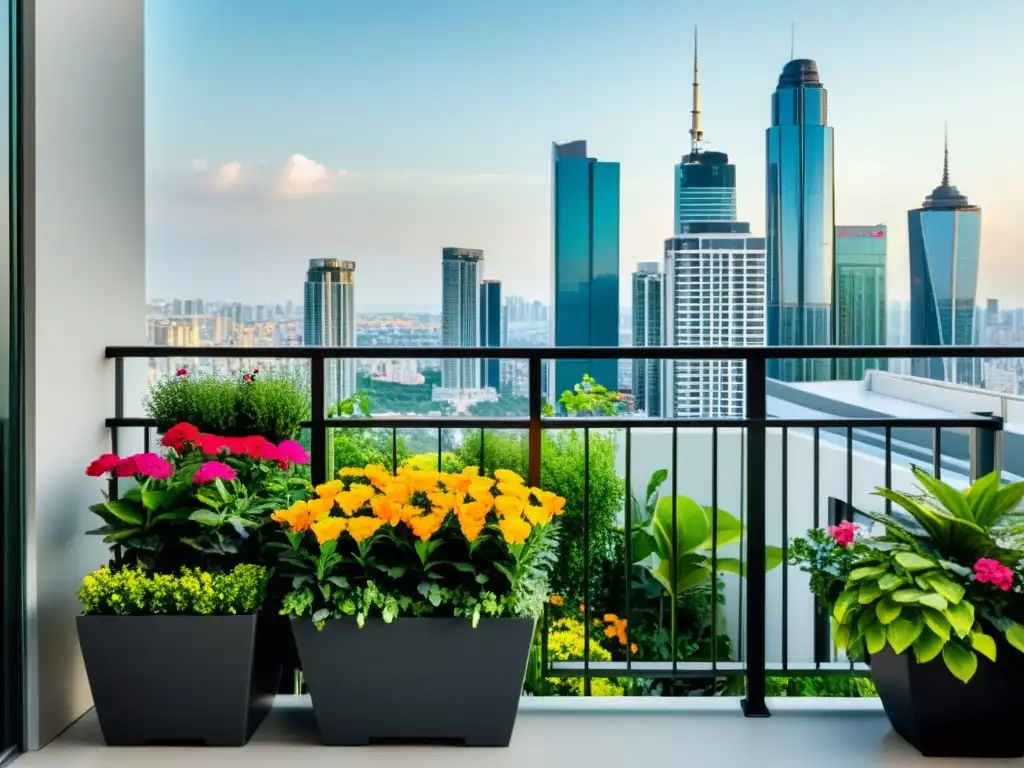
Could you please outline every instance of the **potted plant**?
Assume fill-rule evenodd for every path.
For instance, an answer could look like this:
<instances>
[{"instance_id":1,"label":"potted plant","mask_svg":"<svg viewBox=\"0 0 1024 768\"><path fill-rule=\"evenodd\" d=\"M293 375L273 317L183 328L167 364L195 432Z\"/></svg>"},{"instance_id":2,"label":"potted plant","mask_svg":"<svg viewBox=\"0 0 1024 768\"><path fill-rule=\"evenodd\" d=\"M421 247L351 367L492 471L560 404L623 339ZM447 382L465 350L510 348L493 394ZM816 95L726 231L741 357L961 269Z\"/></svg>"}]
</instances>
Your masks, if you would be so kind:
<instances>
[{"instance_id":1,"label":"potted plant","mask_svg":"<svg viewBox=\"0 0 1024 768\"><path fill-rule=\"evenodd\" d=\"M962 492L917 469L913 470L922 490L918 496L880 488L875 492L902 508L891 515L867 515L878 524L870 536L849 521L823 531L811 530L806 537L792 542L791 560L810 575L810 588L833 615L833 642L851 658L868 660L878 693L895 731L927 756L1014 757L1024 756L1024 697L1024 625L1024 591L1021 572L1024 555L1016 511L1024 495L1024 482L1002 486L997 472L981 478Z\"/></svg>"},{"instance_id":2,"label":"potted plant","mask_svg":"<svg viewBox=\"0 0 1024 768\"><path fill-rule=\"evenodd\" d=\"M280 547L280 568L293 579L293 589L284 599L282 612L289 616L322 738L327 744L366 744L372 741L456 741L479 746L507 746L513 730L536 621L549 594L548 577L557 551L556 517L562 514L564 499L527 485L515 473L498 469L490 479L471 466L456 474L402 466L394 476L380 465L361 468L342 468L338 479L317 487L315 497L274 513L286 536Z\"/></svg>"},{"instance_id":3,"label":"potted plant","mask_svg":"<svg viewBox=\"0 0 1024 768\"><path fill-rule=\"evenodd\" d=\"M275 611L264 610L271 570L265 562L262 538L271 510L308 494L309 483L295 473L295 464L309 461L296 443L271 444L262 438L227 439L201 434L193 425L175 425L165 436L166 457L151 453L122 457L108 454L93 461L85 471L92 476L114 475L136 485L90 509L106 523L90 533L104 536L114 553L110 564L85 577L79 595L84 611L78 619L79 639L101 729L110 746L179 743L243 746L269 709L281 675L280 623Z\"/></svg>"},{"instance_id":4,"label":"potted plant","mask_svg":"<svg viewBox=\"0 0 1024 768\"><path fill-rule=\"evenodd\" d=\"M191 374L187 368L179 368L174 377L163 380L154 385L144 402L147 413L156 422L158 431L164 433L178 423L188 423L197 427L201 432L232 437L256 435L275 443L298 438L302 423L310 416L309 396L305 383L292 375L262 371L258 368L241 371L230 377Z\"/></svg>"}]
</instances>

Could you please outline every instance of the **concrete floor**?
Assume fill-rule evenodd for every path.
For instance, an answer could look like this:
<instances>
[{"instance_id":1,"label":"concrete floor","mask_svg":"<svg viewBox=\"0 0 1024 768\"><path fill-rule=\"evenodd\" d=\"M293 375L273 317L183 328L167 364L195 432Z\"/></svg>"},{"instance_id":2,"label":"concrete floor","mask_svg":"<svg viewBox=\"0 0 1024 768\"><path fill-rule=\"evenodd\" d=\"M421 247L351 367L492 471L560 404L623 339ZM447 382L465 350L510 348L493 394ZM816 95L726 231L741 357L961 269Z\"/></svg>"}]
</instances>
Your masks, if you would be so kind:
<instances>
[{"instance_id":1,"label":"concrete floor","mask_svg":"<svg viewBox=\"0 0 1024 768\"><path fill-rule=\"evenodd\" d=\"M978 761L925 759L892 732L877 700L777 699L768 701L774 715L767 719L744 719L737 699L524 699L511 746L506 749L473 749L454 747L395 747L331 748L320 745L308 697L283 697L248 746L239 749L177 748L108 748L103 745L97 721L91 712L45 749L19 757L15 768L198 768L232 766L279 768L285 766L367 768L406 766L413 768L453 768L464 765L485 768L619 768L638 765L774 768L846 768L980 765ZM1024 760L985 761L983 766L1023 766Z\"/></svg>"}]
</instances>

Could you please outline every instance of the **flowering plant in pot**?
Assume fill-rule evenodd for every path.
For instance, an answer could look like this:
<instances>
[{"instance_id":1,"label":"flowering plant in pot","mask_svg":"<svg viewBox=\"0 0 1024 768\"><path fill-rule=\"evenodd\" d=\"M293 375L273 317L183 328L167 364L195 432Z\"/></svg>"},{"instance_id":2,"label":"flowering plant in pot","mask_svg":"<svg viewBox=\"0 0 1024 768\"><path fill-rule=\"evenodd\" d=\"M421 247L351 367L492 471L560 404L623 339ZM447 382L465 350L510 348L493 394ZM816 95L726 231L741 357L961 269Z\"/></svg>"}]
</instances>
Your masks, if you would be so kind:
<instances>
[{"instance_id":1,"label":"flowering plant in pot","mask_svg":"<svg viewBox=\"0 0 1024 768\"><path fill-rule=\"evenodd\" d=\"M1024 705L1019 694L1024 681L1024 562L1017 511L1024 496L1024 483L1002 485L998 473L987 475L961 491L915 468L921 492L915 496L880 487L876 493L898 506L892 515L867 514L877 524L870 534L849 521L823 531L814 529L791 545L790 559L809 575L811 589L832 615L834 643L852 659L869 659L876 687L895 730L926 755L973 757L1024 755L1024 737L1018 725L1024 715Z\"/></svg>"},{"instance_id":2,"label":"flowering plant in pot","mask_svg":"<svg viewBox=\"0 0 1024 768\"><path fill-rule=\"evenodd\" d=\"M272 509L308 493L309 485L294 469L309 459L297 444L274 445L262 438L227 439L203 434L192 425L181 424L169 429L163 440L167 454L103 455L92 462L85 471L92 477L112 476L134 485L90 508L105 524L89 533L102 535L114 553L111 563L86 576L79 591L84 613L78 619L78 634L99 720L108 745L163 743L245 744L269 709L280 678L281 663L273 614L262 613L272 569L267 566L262 537Z\"/></svg>"},{"instance_id":3,"label":"flowering plant in pot","mask_svg":"<svg viewBox=\"0 0 1024 768\"><path fill-rule=\"evenodd\" d=\"M414 740L457 739L473 745L507 745L511 737L536 620L549 596L548 577L557 553L557 519L565 509L562 497L527 485L516 473L498 469L491 478L470 466L455 474L406 465L393 474L377 465L341 469L338 479L316 487L314 497L273 513L284 534L279 551L280 569L292 578L293 590L284 598L282 612L290 618L323 740L332 744L364 744L376 738Z\"/></svg>"}]
</instances>

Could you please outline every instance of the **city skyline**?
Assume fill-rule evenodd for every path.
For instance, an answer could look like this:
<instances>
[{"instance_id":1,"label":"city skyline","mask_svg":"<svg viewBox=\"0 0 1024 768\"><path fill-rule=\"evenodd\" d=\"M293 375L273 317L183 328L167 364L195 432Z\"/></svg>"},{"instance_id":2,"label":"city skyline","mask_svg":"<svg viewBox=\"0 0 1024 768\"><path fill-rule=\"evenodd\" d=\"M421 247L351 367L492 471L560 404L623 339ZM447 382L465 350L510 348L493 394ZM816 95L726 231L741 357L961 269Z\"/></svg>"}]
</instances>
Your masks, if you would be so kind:
<instances>
[{"instance_id":1,"label":"city skyline","mask_svg":"<svg viewBox=\"0 0 1024 768\"><path fill-rule=\"evenodd\" d=\"M661 50L640 43L655 29L701 27L702 114L709 148L727 147L737 170L739 217L763 232L763 133L769 118L768 97L788 53L790 20L796 18L796 55L816 59L830 91L829 122L837 130L836 220L884 222L890 229L889 295L898 300L909 295L906 213L935 182L943 119L949 118L952 143L961 150L956 179L986 211L979 293L1013 305L1024 301L1024 280L1000 279L999 270L1012 266L1018 240L1011 214L1023 161L1013 153L1013 107L1004 105L998 85L972 74L991 66L1014 78L1013 62L996 61L994 51L1022 9L1005 2L999 26L984 14L944 14L954 3L934 3L926 16L869 1L856 14L867 18L876 4L887 23L872 28L871 45L887 47L885 62L866 62L842 23L855 15L793 1L766 9L748 1L727 4L744 17L741 25L724 28L719 11L687 13L660 1L626 12L605 2L597 14L577 14L575 0L566 0L548 21L536 3L502 11L474 8L464 2L440 2L427 13L406 2L404 21L384 23L365 12L311 0L284 5L255 0L241 10L236 2L152 2L147 8L147 150L150 295L221 295L234 282L241 300L284 300L272 271L322 256L359 262L362 306L437 307L441 298L430 255L447 242L474 242L489 253L489 277L504 280L508 291L535 300L549 294L550 222L546 151L552 140L582 136L622 165L622 273L660 254L672 205L673 166L688 147L690 55L688 44ZM479 56L471 73L433 56L412 28L421 23L456 24ZM622 39L609 53L575 60L548 29L572 17L580 39ZM334 37L342 31L354 40L344 57L375 61L375 66L340 78ZM390 84L416 94L406 105L413 120L396 120L380 96ZM913 71L914 100L888 91L891 71ZM461 100L483 77L494 95L469 113ZM288 56L270 68L260 59L270 31ZM951 37L957 40L958 57L942 57ZM538 60L515 67L525 46ZM550 67L549 83L537 84L537 67ZM261 106L271 94L280 101L271 111ZM435 121L452 110L466 119ZM393 280L396 263L408 280Z\"/></svg>"}]
</instances>

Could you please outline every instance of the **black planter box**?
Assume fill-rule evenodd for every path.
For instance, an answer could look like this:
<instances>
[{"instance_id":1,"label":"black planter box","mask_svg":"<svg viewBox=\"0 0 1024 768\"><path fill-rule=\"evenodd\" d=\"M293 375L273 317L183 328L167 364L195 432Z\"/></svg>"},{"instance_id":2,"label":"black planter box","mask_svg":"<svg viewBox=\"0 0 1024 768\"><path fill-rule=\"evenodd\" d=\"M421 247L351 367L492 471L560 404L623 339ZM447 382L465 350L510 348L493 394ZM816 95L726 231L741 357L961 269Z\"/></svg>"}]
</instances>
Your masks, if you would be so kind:
<instances>
[{"instance_id":1,"label":"black planter box","mask_svg":"<svg viewBox=\"0 0 1024 768\"><path fill-rule=\"evenodd\" d=\"M101 731L109 746L178 745L241 746L247 742L272 706L281 673L279 647L283 626L274 617L238 616L78 616L78 634Z\"/></svg>"},{"instance_id":2,"label":"black planter box","mask_svg":"<svg viewBox=\"0 0 1024 768\"><path fill-rule=\"evenodd\" d=\"M514 728L535 626L534 619L482 619L475 630L467 618L399 618L387 625L380 619L368 619L361 630L353 619L330 620L320 632L307 617L291 622L322 740L328 745L365 745L371 743L462 743L468 746L508 746Z\"/></svg>"},{"instance_id":3,"label":"black planter box","mask_svg":"<svg viewBox=\"0 0 1024 768\"><path fill-rule=\"evenodd\" d=\"M995 664L978 654L978 672L967 685L950 674L941 657L920 665L911 651L897 656L889 647L870 657L872 676L887 715L895 731L924 755L930 757L1003 758L1024 756L1024 655L1006 643L1001 634L996 637L997 651Z\"/></svg>"}]
</instances>

